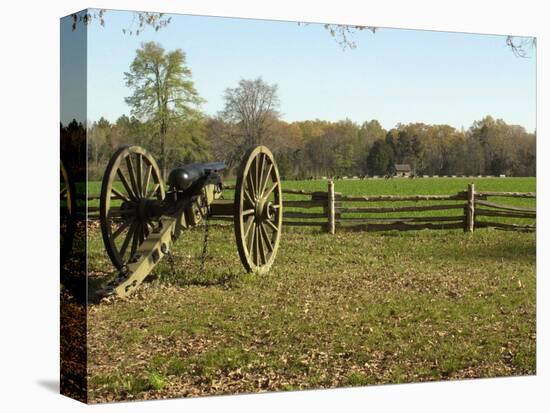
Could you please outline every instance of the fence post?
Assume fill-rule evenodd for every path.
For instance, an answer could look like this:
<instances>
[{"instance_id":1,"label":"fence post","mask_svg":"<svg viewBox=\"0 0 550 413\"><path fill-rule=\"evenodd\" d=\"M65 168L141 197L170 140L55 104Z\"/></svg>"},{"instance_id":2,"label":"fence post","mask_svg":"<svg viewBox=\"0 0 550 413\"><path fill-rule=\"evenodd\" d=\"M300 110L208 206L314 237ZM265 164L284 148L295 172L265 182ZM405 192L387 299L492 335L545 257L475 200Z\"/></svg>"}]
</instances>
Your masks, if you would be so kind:
<instances>
[{"instance_id":1,"label":"fence post","mask_svg":"<svg viewBox=\"0 0 550 413\"><path fill-rule=\"evenodd\" d=\"M464 232L474 232L475 210L475 191L474 184L472 183L468 185L467 200L467 204L465 208L465 223Z\"/></svg>"},{"instance_id":2,"label":"fence post","mask_svg":"<svg viewBox=\"0 0 550 413\"><path fill-rule=\"evenodd\" d=\"M334 181L329 179L328 184L328 231L331 235L335 233L335 202Z\"/></svg>"}]
</instances>

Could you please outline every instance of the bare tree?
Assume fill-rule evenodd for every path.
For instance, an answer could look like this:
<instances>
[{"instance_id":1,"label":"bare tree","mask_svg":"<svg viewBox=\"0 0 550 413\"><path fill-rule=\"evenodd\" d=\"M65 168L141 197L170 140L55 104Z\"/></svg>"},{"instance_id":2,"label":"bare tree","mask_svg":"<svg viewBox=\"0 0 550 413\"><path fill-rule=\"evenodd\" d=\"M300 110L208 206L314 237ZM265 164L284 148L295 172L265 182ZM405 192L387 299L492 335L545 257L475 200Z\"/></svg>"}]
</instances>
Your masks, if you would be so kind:
<instances>
[{"instance_id":1,"label":"bare tree","mask_svg":"<svg viewBox=\"0 0 550 413\"><path fill-rule=\"evenodd\" d=\"M529 56L528 49L536 49L536 37L530 37L528 38L512 36L507 36L506 40L506 44L512 51L517 57L525 58Z\"/></svg>"},{"instance_id":2,"label":"bare tree","mask_svg":"<svg viewBox=\"0 0 550 413\"><path fill-rule=\"evenodd\" d=\"M225 103L225 109L220 113L220 117L223 121L232 126L230 139L234 142L235 150L239 151L252 145L264 143L269 134L269 131L278 117L279 100L277 94L277 84L270 85L264 81L260 77L254 80L248 80L242 79L236 88L227 88L224 95Z\"/></svg>"},{"instance_id":3,"label":"bare tree","mask_svg":"<svg viewBox=\"0 0 550 413\"><path fill-rule=\"evenodd\" d=\"M354 40L352 40L356 33L366 30L375 33L378 29L377 27L371 26L354 25L336 24L323 24L324 29L328 31L331 36L338 44L343 51L347 48L351 49L355 49L357 45ZM311 24L311 23L298 22L298 25L303 26L307 26Z\"/></svg>"},{"instance_id":4,"label":"bare tree","mask_svg":"<svg viewBox=\"0 0 550 413\"><path fill-rule=\"evenodd\" d=\"M323 26L330 34L338 44L342 50L350 49L354 49L357 47L357 43L352 38L358 33L365 30L375 33L380 29L374 26L349 25L341 24L324 24ZM535 37L521 37L508 35L510 36L506 36L506 44L514 54L517 57L525 58L529 57L529 50L536 49L537 42ZM298 22L298 25L307 26L311 23Z\"/></svg>"},{"instance_id":5,"label":"bare tree","mask_svg":"<svg viewBox=\"0 0 550 413\"><path fill-rule=\"evenodd\" d=\"M131 13L133 17L128 27L122 29L122 33L130 35L138 35L143 32L149 27L157 31L167 26L171 21L172 17L165 17L164 13L150 12L136 11ZM100 26L104 27L106 18L107 10L105 9L88 9L84 11L72 14L72 29L74 32L79 24L89 25L95 20L99 22Z\"/></svg>"}]
</instances>

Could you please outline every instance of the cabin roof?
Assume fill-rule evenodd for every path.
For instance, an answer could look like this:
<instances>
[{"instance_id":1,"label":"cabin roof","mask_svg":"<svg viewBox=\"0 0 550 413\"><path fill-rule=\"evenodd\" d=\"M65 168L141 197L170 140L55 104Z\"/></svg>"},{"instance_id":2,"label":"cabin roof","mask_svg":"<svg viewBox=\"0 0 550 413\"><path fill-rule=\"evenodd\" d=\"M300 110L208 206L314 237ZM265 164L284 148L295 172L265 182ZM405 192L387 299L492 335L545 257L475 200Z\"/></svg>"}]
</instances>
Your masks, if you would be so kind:
<instances>
[{"instance_id":1,"label":"cabin roof","mask_svg":"<svg viewBox=\"0 0 550 413\"><path fill-rule=\"evenodd\" d=\"M408 164L395 164L395 170L398 172L410 172L411 170L411 166Z\"/></svg>"}]
</instances>

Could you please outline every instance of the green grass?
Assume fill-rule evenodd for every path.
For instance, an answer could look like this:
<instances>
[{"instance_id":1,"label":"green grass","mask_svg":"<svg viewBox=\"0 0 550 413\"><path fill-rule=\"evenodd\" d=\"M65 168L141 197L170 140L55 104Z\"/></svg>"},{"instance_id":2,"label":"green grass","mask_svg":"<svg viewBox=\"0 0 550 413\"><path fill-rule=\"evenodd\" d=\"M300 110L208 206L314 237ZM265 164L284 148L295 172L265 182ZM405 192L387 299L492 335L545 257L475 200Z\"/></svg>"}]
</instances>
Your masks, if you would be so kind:
<instances>
[{"instance_id":1,"label":"green grass","mask_svg":"<svg viewBox=\"0 0 550 413\"><path fill-rule=\"evenodd\" d=\"M357 195L377 194L382 195L429 194L450 194L466 190L469 183L475 183L476 190L507 191L526 192L535 191L535 178L531 177L520 178L420 178L410 179L406 178L382 179L350 180L335 180L335 190L344 194ZM283 181L283 189L301 189L315 191L327 191L327 180L311 180L291 181ZM99 194L101 190L101 181L90 181L88 185L88 194ZM234 181L225 181L226 184L234 184ZM231 191L225 194L230 195Z\"/></svg>"},{"instance_id":2,"label":"green grass","mask_svg":"<svg viewBox=\"0 0 550 413\"><path fill-rule=\"evenodd\" d=\"M155 269L156 280L145 284L129 299L104 302L88 307L90 396L93 401L199 395L348 386L532 374L536 374L535 235L483 229L467 235L460 231L434 231L371 233L341 231L332 236L317 230L285 229L278 256L270 273L264 276L243 273L230 227L213 227L210 231L209 257L204 271L200 270L203 230L199 228L185 232L175 245L175 274L166 260ZM438 186L424 187L426 180L337 181L336 189L343 192L361 194L450 193L465 189L467 180L439 178ZM96 226L90 230L90 271L96 283L114 273L104 252L99 231ZM534 179L476 179L479 190L534 191ZM283 183L288 187L323 190L327 182L309 181Z\"/></svg>"},{"instance_id":3,"label":"green grass","mask_svg":"<svg viewBox=\"0 0 550 413\"><path fill-rule=\"evenodd\" d=\"M366 194L395 195L420 194L450 194L466 190L469 183L475 183L476 190L507 191L535 191L535 178L528 177L524 178L417 178L413 179L405 178L355 180L335 180L335 191L347 194L359 195ZM284 181L284 187L291 189L301 189L319 191L327 191L327 181L317 180L306 180L304 181Z\"/></svg>"}]
</instances>

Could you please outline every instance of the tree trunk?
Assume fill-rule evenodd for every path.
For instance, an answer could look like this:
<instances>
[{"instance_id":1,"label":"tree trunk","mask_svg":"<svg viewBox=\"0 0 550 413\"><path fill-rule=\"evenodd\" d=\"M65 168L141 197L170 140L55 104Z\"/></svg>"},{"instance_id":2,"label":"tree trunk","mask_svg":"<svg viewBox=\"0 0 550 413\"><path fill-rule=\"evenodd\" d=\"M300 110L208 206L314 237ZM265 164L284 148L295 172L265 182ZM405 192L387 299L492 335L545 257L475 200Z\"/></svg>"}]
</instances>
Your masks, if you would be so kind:
<instances>
[{"instance_id":1,"label":"tree trunk","mask_svg":"<svg viewBox=\"0 0 550 413\"><path fill-rule=\"evenodd\" d=\"M165 144L167 129L165 121L161 121L160 132L160 147L161 145L160 152L160 158L159 162L160 164L159 166L161 170L162 176L163 181L166 182L167 177L166 160L166 148Z\"/></svg>"}]
</instances>

